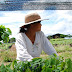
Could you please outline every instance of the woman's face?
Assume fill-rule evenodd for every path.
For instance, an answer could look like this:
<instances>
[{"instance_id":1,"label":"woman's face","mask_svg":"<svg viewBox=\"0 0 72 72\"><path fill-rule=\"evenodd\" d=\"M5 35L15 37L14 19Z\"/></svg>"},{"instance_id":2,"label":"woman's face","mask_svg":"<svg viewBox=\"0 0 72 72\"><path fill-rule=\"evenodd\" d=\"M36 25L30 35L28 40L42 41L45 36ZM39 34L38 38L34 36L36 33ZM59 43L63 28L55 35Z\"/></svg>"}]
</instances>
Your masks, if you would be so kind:
<instances>
[{"instance_id":1,"label":"woman's face","mask_svg":"<svg viewBox=\"0 0 72 72\"><path fill-rule=\"evenodd\" d=\"M40 31L41 31L41 25L42 27L41 22L40 20L39 22L37 22L33 24L31 24L32 30L37 31L35 32Z\"/></svg>"}]
</instances>

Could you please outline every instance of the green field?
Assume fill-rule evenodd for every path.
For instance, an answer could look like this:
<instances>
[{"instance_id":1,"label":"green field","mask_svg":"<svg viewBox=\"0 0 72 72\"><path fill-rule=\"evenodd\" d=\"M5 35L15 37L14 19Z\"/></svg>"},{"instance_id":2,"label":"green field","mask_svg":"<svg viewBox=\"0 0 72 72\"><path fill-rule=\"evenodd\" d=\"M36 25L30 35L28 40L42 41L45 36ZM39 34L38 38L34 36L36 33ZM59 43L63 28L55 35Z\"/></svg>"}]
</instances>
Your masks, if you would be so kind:
<instances>
[{"instance_id":1,"label":"green field","mask_svg":"<svg viewBox=\"0 0 72 72\"><path fill-rule=\"evenodd\" d=\"M56 50L60 57L61 56L65 58L63 59L71 58L72 61L72 48L71 43L72 45L72 39L51 39L50 41ZM0 45L0 65L1 63L8 64L10 62L14 61L16 58L16 51L11 51L9 47L10 46L15 43L6 43L8 44L4 44ZM42 58L46 59L48 56L43 50L40 56Z\"/></svg>"}]
</instances>

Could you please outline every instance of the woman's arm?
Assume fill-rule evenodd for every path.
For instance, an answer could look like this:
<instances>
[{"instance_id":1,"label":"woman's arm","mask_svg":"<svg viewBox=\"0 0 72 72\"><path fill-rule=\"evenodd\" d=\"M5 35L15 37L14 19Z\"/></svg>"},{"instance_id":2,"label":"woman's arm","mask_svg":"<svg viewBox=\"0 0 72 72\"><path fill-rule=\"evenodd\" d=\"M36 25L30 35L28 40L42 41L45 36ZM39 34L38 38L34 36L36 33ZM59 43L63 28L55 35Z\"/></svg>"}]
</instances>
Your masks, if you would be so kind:
<instances>
[{"instance_id":1,"label":"woman's arm","mask_svg":"<svg viewBox=\"0 0 72 72\"><path fill-rule=\"evenodd\" d=\"M55 49L52 45L44 34L43 31L41 37L42 47L43 49L46 54L51 55L55 53L58 57L58 55Z\"/></svg>"}]
</instances>

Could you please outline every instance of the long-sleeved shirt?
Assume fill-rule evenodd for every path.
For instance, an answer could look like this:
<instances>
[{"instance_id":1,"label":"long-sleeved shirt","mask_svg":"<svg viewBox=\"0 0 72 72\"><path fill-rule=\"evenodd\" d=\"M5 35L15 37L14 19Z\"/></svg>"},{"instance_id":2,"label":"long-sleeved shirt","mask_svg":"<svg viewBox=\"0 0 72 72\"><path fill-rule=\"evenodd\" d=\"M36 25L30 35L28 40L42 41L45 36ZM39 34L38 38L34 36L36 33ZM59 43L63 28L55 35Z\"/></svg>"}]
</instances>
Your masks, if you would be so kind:
<instances>
[{"instance_id":1,"label":"long-sleeved shirt","mask_svg":"<svg viewBox=\"0 0 72 72\"><path fill-rule=\"evenodd\" d=\"M32 61L30 60L36 57L40 57L40 55L42 51L43 50L46 54L51 55L54 53L57 55L58 55L56 51L52 45L42 31L38 31L40 32L36 32L36 34L34 44L32 44L31 40L27 37L25 33L18 33L16 40L16 44L15 42L17 53L17 60L24 61L28 60L26 61Z\"/></svg>"}]
</instances>

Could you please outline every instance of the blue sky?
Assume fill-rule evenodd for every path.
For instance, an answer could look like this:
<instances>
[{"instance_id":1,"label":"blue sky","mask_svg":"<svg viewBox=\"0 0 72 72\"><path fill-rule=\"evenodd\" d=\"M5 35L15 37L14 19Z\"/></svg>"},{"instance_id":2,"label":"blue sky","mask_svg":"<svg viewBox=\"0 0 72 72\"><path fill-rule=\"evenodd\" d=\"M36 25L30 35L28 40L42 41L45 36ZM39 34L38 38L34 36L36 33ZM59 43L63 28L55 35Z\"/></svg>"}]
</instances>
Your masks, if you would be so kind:
<instances>
[{"instance_id":1,"label":"blue sky","mask_svg":"<svg viewBox=\"0 0 72 72\"><path fill-rule=\"evenodd\" d=\"M38 12L36 13L40 14L41 18L45 19L46 18L50 19L48 21L44 21L40 22L42 23L42 29L41 29L44 33L46 36L51 35L58 33L67 34L71 34L72 36L72 10L27 10L25 11L0 11L0 25L3 24L1 25L5 25L5 27L7 27L11 29L12 33L13 34L9 37L16 37L16 36L19 31L19 27L23 25L24 23L24 18L27 13Z\"/></svg>"}]
</instances>

